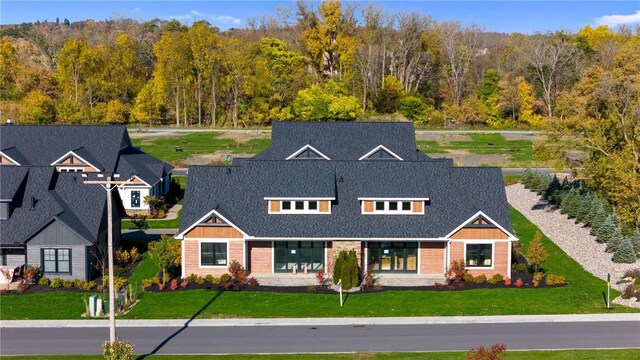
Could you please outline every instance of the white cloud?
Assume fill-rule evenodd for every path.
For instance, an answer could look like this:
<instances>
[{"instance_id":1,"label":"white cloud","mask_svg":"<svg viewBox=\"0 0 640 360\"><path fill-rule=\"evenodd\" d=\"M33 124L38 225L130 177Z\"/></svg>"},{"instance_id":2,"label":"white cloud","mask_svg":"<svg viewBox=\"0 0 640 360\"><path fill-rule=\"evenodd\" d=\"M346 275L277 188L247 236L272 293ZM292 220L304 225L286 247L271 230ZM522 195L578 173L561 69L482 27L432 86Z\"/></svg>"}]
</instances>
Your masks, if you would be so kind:
<instances>
[{"instance_id":1,"label":"white cloud","mask_svg":"<svg viewBox=\"0 0 640 360\"><path fill-rule=\"evenodd\" d=\"M625 15L608 15L596 18L595 20L598 25L602 25L615 26L619 25L636 23L640 23L640 9L635 14Z\"/></svg>"},{"instance_id":2,"label":"white cloud","mask_svg":"<svg viewBox=\"0 0 640 360\"><path fill-rule=\"evenodd\" d=\"M133 9L132 12L136 13L141 11L141 8L137 7Z\"/></svg>"},{"instance_id":3,"label":"white cloud","mask_svg":"<svg viewBox=\"0 0 640 360\"><path fill-rule=\"evenodd\" d=\"M214 20L223 23L227 23L240 24L241 22L241 20L232 16L224 15L219 15L214 18Z\"/></svg>"}]
</instances>

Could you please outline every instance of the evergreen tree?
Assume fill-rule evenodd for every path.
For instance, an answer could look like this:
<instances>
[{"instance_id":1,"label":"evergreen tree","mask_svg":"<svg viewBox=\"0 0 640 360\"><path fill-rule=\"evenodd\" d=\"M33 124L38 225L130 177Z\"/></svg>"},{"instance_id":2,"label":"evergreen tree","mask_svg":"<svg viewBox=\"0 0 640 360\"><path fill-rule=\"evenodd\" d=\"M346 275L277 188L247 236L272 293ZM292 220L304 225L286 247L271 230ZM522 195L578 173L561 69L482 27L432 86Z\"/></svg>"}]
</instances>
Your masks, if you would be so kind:
<instances>
[{"instance_id":1,"label":"evergreen tree","mask_svg":"<svg viewBox=\"0 0 640 360\"><path fill-rule=\"evenodd\" d=\"M596 216L598 209L602 206L597 196L593 196L592 199L591 205L587 214L584 219L584 224L588 226L591 226L593 221Z\"/></svg>"},{"instance_id":2,"label":"evergreen tree","mask_svg":"<svg viewBox=\"0 0 640 360\"><path fill-rule=\"evenodd\" d=\"M552 179L544 193L544 198L555 204L555 203L554 199L557 194L559 190L561 185L559 179L554 174L553 179Z\"/></svg>"},{"instance_id":3,"label":"evergreen tree","mask_svg":"<svg viewBox=\"0 0 640 360\"><path fill-rule=\"evenodd\" d=\"M577 223L581 222L586 224L585 220L591 208L594 201L594 197L591 193L587 193L586 195L582 197L576 216L576 223Z\"/></svg>"},{"instance_id":4,"label":"evergreen tree","mask_svg":"<svg viewBox=\"0 0 640 360\"><path fill-rule=\"evenodd\" d=\"M539 178L538 185L536 190L539 195L543 195L545 192L549 187L552 181L552 178L550 174L546 172L542 172L540 173L539 174Z\"/></svg>"},{"instance_id":5,"label":"evergreen tree","mask_svg":"<svg viewBox=\"0 0 640 360\"><path fill-rule=\"evenodd\" d=\"M617 216L613 213L608 216L604 222L598 229L596 235L598 242L605 243L609 240L614 233L617 227Z\"/></svg>"},{"instance_id":6,"label":"evergreen tree","mask_svg":"<svg viewBox=\"0 0 640 360\"><path fill-rule=\"evenodd\" d=\"M633 232L630 238L630 240L634 249L636 255L640 253L640 228L636 227Z\"/></svg>"},{"instance_id":7,"label":"evergreen tree","mask_svg":"<svg viewBox=\"0 0 640 360\"><path fill-rule=\"evenodd\" d=\"M616 263L633 263L636 261L636 257L631 241L627 238L623 239L618 248L615 252L611 260Z\"/></svg>"},{"instance_id":8,"label":"evergreen tree","mask_svg":"<svg viewBox=\"0 0 640 360\"><path fill-rule=\"evenodd\" d=\"M567 212L569 218L576 218L580 209L582 202L583 196L578 192L580 191L576 190L575 194L571 199L571 200L568 205Z\"/></svg>"},{"instance_id":9,"label":"evergreen tree","mask_svg":"<svg viewBox=\"0 0 640 360\"><path fill-rule=\"evenodd\" d=\"M572 204L574 199L577 195L577 190L572 188L563 198L560 206L561 212L561 213L566 214L568 213L570 206L571 202Z\"/></svg>"},{"instance_id":10,"label":"evergreen tree","mask_svg":"<svg viewBox=\"0 0 640 360\"><path fill-rule=\"evenodd\" d=\"M342 272L343 270L343 264L347 261L348 253L345 251L341 251L336 258L334 262L333 277L333 283L336 285L343 276Z\"/></svg>"},{"instance_id":11,"label":"evergreen tree","mask_svg":"<svg viewBox=\"0 0 640 360\"><path fill-rule=\"evenodd\" d=\"M523 173L521 179L521 181L525 188L530 189L531 187L531 179L533 175L533 170L529 168L527 168Z\"/></svg>"},{"instance_id":12,"label":"evergreen tree","mask_svg":"<svg viewBox=\"0 0 640 360\"><path fill-rule=\"evenodd\" d=\"M591 225L590 223L591 229L590 234L597 237L598 231L602 225L603 225L607 218L607 213L602 202L599 202L598 207L598 208L595 215L591 221Z\"/></svg>"},{"instance_id":13,"label":"evergreen tree","mask_svg":"<svg viewBox=\"0 0 640 360\"><path fill-rule=\"evenodd\" d=\"M616 226L607 241L607 244L605 250L606 252L613 253L617 251L621 243L625 238L621 231L620 227Z\"/></svg>"}]
</instances>

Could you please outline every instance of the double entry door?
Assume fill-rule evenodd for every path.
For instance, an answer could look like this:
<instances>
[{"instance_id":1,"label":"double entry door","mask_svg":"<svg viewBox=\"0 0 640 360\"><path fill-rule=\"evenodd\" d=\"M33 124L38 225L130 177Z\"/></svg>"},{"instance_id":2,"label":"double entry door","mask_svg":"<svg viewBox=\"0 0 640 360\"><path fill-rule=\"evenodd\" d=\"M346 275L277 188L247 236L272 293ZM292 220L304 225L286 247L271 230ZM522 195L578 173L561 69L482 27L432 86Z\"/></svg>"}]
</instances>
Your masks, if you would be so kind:
<instances>
[{"instance_id":1,"label":"double entry door","mask_svg":"<svg viewBox=\"0 0 640 360\"><path fill-rule=\"evenodd\" d=\"M413 273L417 272L417 242L368 242L368 257L369 265L373 270L383 272L408 272Z\"/></svg>"}]
</instances>

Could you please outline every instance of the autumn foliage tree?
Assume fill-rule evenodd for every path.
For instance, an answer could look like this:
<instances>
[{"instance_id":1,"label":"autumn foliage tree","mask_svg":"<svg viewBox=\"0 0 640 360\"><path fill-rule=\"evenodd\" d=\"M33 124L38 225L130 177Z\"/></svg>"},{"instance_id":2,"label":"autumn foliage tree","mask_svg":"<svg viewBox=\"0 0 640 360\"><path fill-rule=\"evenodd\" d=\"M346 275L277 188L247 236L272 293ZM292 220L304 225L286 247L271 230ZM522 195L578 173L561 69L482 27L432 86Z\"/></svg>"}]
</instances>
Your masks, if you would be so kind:
<instances>
[{"instance_id":1,"label":"autumn foliage tree","mask_svg":"<svg viewBox=\"0 0 640 360\"><path fill-rule=\"evenodd\" d=\"M529 264L533 267L534 273L538 271L541 265L546 261L548 257L548 253L542 243L542 233L539 231L537 231L528 248L526 257Z\"/></svg>"}]
</instances>

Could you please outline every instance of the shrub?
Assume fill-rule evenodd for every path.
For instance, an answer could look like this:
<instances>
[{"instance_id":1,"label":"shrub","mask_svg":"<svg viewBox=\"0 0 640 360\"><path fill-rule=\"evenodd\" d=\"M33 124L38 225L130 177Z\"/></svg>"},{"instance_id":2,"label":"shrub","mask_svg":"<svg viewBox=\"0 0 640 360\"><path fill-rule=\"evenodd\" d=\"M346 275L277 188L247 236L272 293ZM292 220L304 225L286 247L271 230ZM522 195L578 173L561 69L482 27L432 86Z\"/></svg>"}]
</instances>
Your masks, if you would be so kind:
<instances>
[{"instance_id":1,"label":"shrub","mask_svg":"<svg viewBox=\"0 0 640 360\"><path fill-rule=\"evenodd\" d=\"M107 341L102 345L103 351L103 355L106 360L132 360L133 350L134 346L130 343L116 339L113 344L109 341Z\"/></svg>"},{"instance_id":2,"label":"shrub","mask_svg":"<svg viewBox=\"0 0 640 360\"><path fill-rule=\"evenodd\" d=\"M342 274L341 274L343 263L347 261L347 259L348 255L346 251L341 251L336 258L334 262L333 277L333 282L334 284L338 284L339 280L342 278Z\"/></svg>"},{"instance_id":3,"label":"shrub","mask_svg":"<svg viewBox=\"0 0 640 360\"><path fill-rule=\"evenodd\" d=\"M399 107L398 109L400 113L409 119L413 121L418 120L422 121L426 119L427 111L427 107L425 103L419 98L414 96L403 96L399 101Z\"/></svg>"},{"instance_id":4,"label":"shrub","mask_svg":"<svg viewBox=\"0 0 640 360\"><path fill-rule=\"evenodd\" d=\"M640 268L635 269L627 270L626 270L623 275L622 278L636 278L634 279L640 278Z\"/></svg>"},{"instance_id":5,"label":"shrub","mask_svg":"<svg viewBox=\"0 0 640 360\"><path fill-rule=\"evenodd\" d=\"M51 281L50 286L52 288L59 288L63 286L63 279L59 278L55 278Z\"/></svg>"},{"instance_id":6,"label":"shrub","mask_svg":"<svg viewBox=\"0 0 640 360\"><path fill-rule=\"evenodd\" d=\"M493 285L494 285L504 280L503 276L500 274L496 274L486 281L490 284Z\"/></svg>"},{"instance_id":7,"label":"shrub","mask_svg":"<svg viewBox=\"0 0 640 360\"><path fill-rule=\"evenodd\" d=\"M81 281L80 283L75 285L78 288L83 290L84 291L89 291L95 287L96 286L96 282L94 281Z\"/></svg>"},{"instance_id":8,"label":"shrub","mask_svg":"<svg viewBox=\"0 0 640 360\"><path fill-rule=\"evenodd\" d=\"M134 263L140 260L141 256L141 255L138 250L137 247L132 247L129 251L130 263Z\"/></svg>"},{"instance_id":9,"label":"shrub","mask_svg":"<svg viewBox=\"0 0 640 360\"><path fill-rule=\"evenodd\" d=\"M608 242L611 237L614 233L618 225L617 216L613 213L608 216L604 222L598 229L596 233L597 241L603 243Z\"/></svg>"},{"instance_id":10,"label":"shrub","mask_svg":"<svg viewBox=\"0 0 640 360\"><path fill-rule=\"evenodd\" d=\"M187 287L189 283L188 280L184 279L186 280L183 280L180 284L180 285L182 288L186 288Z\"/></svg>"},{"instance_id":11,"label":"shrub","mask_svg":"<svg viewBox=\"0 0 640 360\"><path fill-rule=\"evenodd\" d=\"M464 277L468 272L466 268L465 269L465 264L463 259L455 260L451 261L449 268L447 272L447 280L451 281L460 282L464 281Z\"/></svg>"},{"instance_id":12,"label":"shrub","mask_svg":"<svg viewBox=\"0 0 640 360\"><path fill-rule=\"evenodd\" d=\"M616 226L610 236L606 244L606 246L605 251L611 253L615 253L618 249L625 237L624 237L619 226ZM633 254L633 249L631 246L632 252ZM634 256L635 258L635 253Z\"/></svg>"},{"instance_id":13,"label":"shrub","mask_svg":"<svg viewBox=\"0 0 640 360\"><path fill-rule=\"evenodd\" d=\"M506 349L507 349L505 344L500 343L492 345L491 348L487 349L482 346L478 347L477 349L473 349L468 352L465 357L465 360L501 360L506 359Z\"/></svg>"},{"instance_id":14,"label":"shrub","mask_svg":"<svg viewBox=\"0 0 640 360\"><path fill-rule=\"evenodd\" d=\"M319 285L324 285L324 284L326 280L326 273L322 270L318 270L320 271L317 271L315 276L316 280Z\"/></svg>"},{"instance_id":15,"label":"shrub","mask_svg":"<svg viewBox=\"0 0 640 360\"><path fill-rule=\"evenodd\" d=\"M72 280L63 280L62 285L65 288L69 288L73 287L74 283L74 281Z\"/></svg>"},{"instance_id":16,"label":"shrub","mask_svg":"<svg viewBox=\"0 0 640 360\"><path fill-rule=\"evenodd\" d=\"M159 277L159 276L155 275L157 276L155 276L151 278L150 279L152 283L153 284L157 284L161 283L161 281Z\"/></svg>"},{"instance_id":17,"label":"shrub","mask_svg":"<svg viewBox=\"0 0 640 360\"><path fill-rule=\"evenodd\" d=\"M627 299L634 297L638 300L640 300L640 286L635 284L628 284L624 289L621 295L622 298Z\"/></svg>"},{"instance_id":18,"label":"shrub","mask_svg":"<svg viewBox=\"0 0 640 360\"><path fill-rule=\"evenodd\" d=\"M245 284L248 277L250 273L246 271L242 265L237 261L233 260L230 264L228 268L230 276L233 281L241 284Z\"/></svg>"},{"instance_id":19,"label":"shrub","mask_svg":"<svg viewBox=\"0 0 640 360\"><path fill-rule=\"evenodd\" d=\"M47 277L43 276L38 280L37 284L43 286L48 286L50 284L50 280Z\"/></svg>"},{"instance_id":20,"label":"shrub","mask_svg":"<svg viewBox=\"0 0 640 360\"><path fill-rule=\"evenodd\" d=\"M71 282L73 282L72 286L78 288L79 288L82 283L85 280L79 279L75 279Z\"/></svg>"},{"instance_id":21,"label":"shrub","mask_svg":"<svg viewBox=\"0 0 640 360\"><path fill-rule=\"evenodd\" d=\"M547 274L546 277L545 281L547 285L551 286L560 285L564 285L566 282L565 278L561 275Z\"/></svg>"},{"instance_id":22,"label":"shrub","mask_svg":"<svg viewBox=\"0 0 640 360\"><path fill-rule=\"evenodd\" d=\"M133 216L131 220L132 224L132 229L142 230L146 230L149 229L149 225L147 219L147 215L145 214L138 214Z\"/></svg>"},{"instance_id":23,"label":"shrub","mask_svg":"<svg viewBox=\"0 0 640 360\"><path fill-rule=\"evenodd\" d=\"M513 265L512 266L512 271L515 272L524 273L528 273L528 268L526 264L522 263L518 263Z\"/></svg>"},{"instance_id":24,"label":"shrub","mask_svg":"<svg viewBox=\"0 0 640 360\"><path fill-rule=\"evenodd\" d=\"M542 234L540 231L536 231L534 237L529 246L527 253L527 258L528 262L533 266L534 272L537 272L539 268L548 258L548 254L541 240L542 238Z\"/></svg>"},{"instance_id":25,"label":"shrub","mask_svg":"<svg viewBox=\"0 0 640 360\"><path fill-rule=\"evenodd\" d=\"M467 273L463 275L463 281L467 283L470 283L474 282L474 276L468 273Z\"/></svg>"},{"instance_id":26,"label":"shrub","mask_svg":"<svg viewBox=\"0 0 640 360\"><path fill-rule=\"evenodd\" d=\"M199 276L195 274L190 274L190 275L186 277L186 280L190 282L195 283L197 279ZM207 276L209 276L208 274Z\"/></svg>"},{"instance_id":27,"label":"shrub","mask_svg":"<svg viewBox=\"0 0 640 360\"><path fill-rule=\"evenodd\" d=\"M220 280L220 282L229 282L227 281L231 280L231 276L230 275L225 273L226 274L221 275Z\"/></svg>"},{"instance_id":28,"label":"shrub","mask_svg":"<svg viewBox=\"0 0 640 360\"><path fill-rule=\"evenodd\" d=\"M166 284L161 282L157 284L159 290L162 291L163 291L166 286L164 285Z\"/></svg>"},{"instance_id":29,"label":"shrub","mask_svg":"<svg viewBox=\"0 0 640 360\"><path fill-rule=\"evenodd\" d=\"M510 278L505 278L504 282L505 286L510 286L511 284L512 283Z\"/></svg>"},{"instance_id":30,"label":"shrub","mask_svg":"<svg viewBox=\"0 0 640 360\"><path fill-rule=\"evenodd\" d=\"M476 284L482 284L487 282L487 278L486 275L482 274L473 278L473 282Z\"/></svg>"},{"instance_id":31,"label":"shrub","mask_svg":"<svg viewBox=\"0 0 640 360\"><path fill-rule=\"evenodd\" d=\"M114 251L114 259L117 265L124 266L126 266L130 261L130 253L125 250L121 248L119 248Z\"/></svg>"},{"instance_id":32,"label":"shrub","mask_svg":"<svg viewBox=\"0 0 640 360\"><path fill-rule=\"evenodd\" d=\"M115 276L114 279L114 287L116 291L121 289L125 287L127 284L127 279L123 277L119 276ZM101 284L105 287L109 287L109 277L110 276L106 275L103 278L103 284Z\"/></svg>"},{"instance_id":33,"label":"shrub","mask_svg":"<svg viewBox=\"0 0 640 360\"><path fill-rule=\"evenodd\" d=\"M341 274L342 286L343 289L348 290L359 285L359 271L357 257L355 250L350 250L349 252L341 251L341 254L344 253L344 259L345 259L342 263L340 271Z\"/></svg>"},{"instance_id":34,"label":"shrub","mask_svg":"<svg viewBox=\"0 0 640 360\"><path fill-rule=\"evenodd\" d=\"M169 288L173 291L175 291L178 287L178 283L177 279L172 279L169 284Z\"/></svg>"},{"instance_id":35,"label":"shrub","mask_svg":"<svg viewBox=\"0 0 640 360\"><path fill-rule=\"evenodd\" d=\"M364 288L370 287L370 286L374 285L375 276L374 275L373 267L369 266L366 271L362 277L362 284Z\"/></svg>"},{"instance_id":36,"label":"shrub","mask_svg":"<svg viewBox=\"0 0 640 360\"><path fill-rule=\"evenodd\" d=\"M258 280L256 278L252 277L248 279L248 284L251 286L258 286L259 284Z\"/></svg>"},{"instance_id":37,"label":"shrub","mask_svg":"<svg viewBox=\"0 0 640 360\"><path fill-rule=\"evenodd\" d=\"M35 283L35 281L40 273L40 269L38 267L30 265L26 265L24 269L23 274L23 282L27 284L31 284Z\"/></svg>"},{"instance_id":38,"label":"shrub","mask_svg":"<svg viewBox=\"0 0 640 360\"><path fill-rule=\"evenodd\" d=\"M534 287L538 287L540 283L543 279L544 278L544 274L541 272L535 272L533 275L533 285Z\"/></svg>"},{"instance_id":39,"label":"shrub","mask_svg":"<svg viewBox=\"0 0 640 360\"><path fill-rule=\"evenodd\" d=\"M146 290L155 284L155 282L151 279L143 279L141 282L141 288L144 290Z\"/></svg>"},{"instance_id":40,"label":"shrub","mask_svg":"<svg viewBox=\"0 0 640 360\"><path fill-rule=\"evenodd\" d=\"M204 284L204 282L208 283L211 284L215 284L213 285L219 284L220 280L212 275L210 274L209 274L204 277L205 278L199 277L196 281L196 283L200 285ZM201 281L205 280L202 283Z\"/></svg>"},{"instance_id":41,"label":"shrub","mask_svg":"<svg viewBox=\"0 0 640 360\"><path fill-rule=\"evenodd\" d=\"M636 227L633 232L631 236L631 241L634 251L637 255L640 254L640 228Z\"/></svg>"},{"instance_id":42,"label":"shrub","mask_svg":"<svg viewBox=\"0 0 640 360\"><path fill-rule=\"evenodd\" d=\"M523 280L520 278L519 278L515 281L514 286L515 286L519 288L522 287L523 283Z\"/></svg>"},{"instance_id":43,"label":"shrub","mask_svg":"<svg viewBox=\"0 0 640 360\"><path fill-rule=\"evenodd\" d=\"M611 260L616 263L634 263L636 260L636 256L634 251L631 242L628 238L624 238L616 250Z\"/></svg>"}]
</instances>

